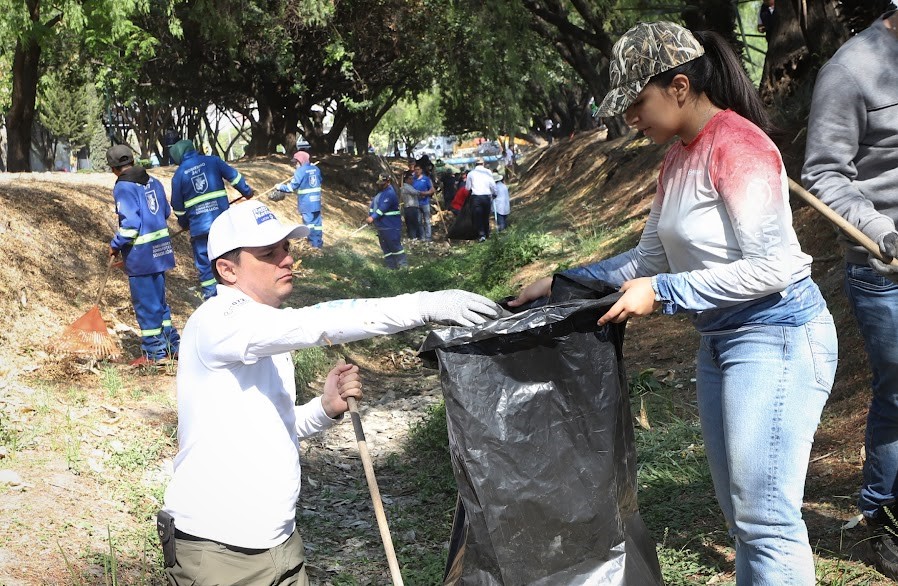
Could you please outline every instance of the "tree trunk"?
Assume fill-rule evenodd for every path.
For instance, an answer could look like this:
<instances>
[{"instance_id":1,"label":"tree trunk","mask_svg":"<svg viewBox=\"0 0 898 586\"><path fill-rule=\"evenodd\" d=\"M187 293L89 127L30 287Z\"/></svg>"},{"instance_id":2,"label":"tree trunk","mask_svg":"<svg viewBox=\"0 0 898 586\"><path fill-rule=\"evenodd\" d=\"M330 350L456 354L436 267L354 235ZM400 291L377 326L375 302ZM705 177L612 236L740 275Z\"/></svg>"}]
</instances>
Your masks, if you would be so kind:
<instances>
[{"instance_id":1,"label":"tree trunk","mask_svg":"<svg viewBox=\"0 0 898 586\"><path fill-rule=\"evenodd\" d=\"M768 103L774 100L788 98L799 85L812 82L811 78L822 63L829 59L839 46L853 34L865 28L879 15L886 11L890 3L886 0L808 0L804 2L788 0L776 4L776 23L768 48L760 87L761 95Z\"/></svg>"},{"instance_id":2,"label":"tree trunk","mask_svg":"<svg viewBox=\"0 0 898 586\"><path fill-rule=\"evenodd\" d=\"M7 117L8 147L7 169L11 172L31 172L30 151L35 110L41 49L38 43L33 40L21 40L16 43L13 61L11 106ZM32 21L37 19L37 1L29 2L33 6Z\"/></svg>"},{"instance_id":3,"label":"tree trunk","mask_svg":"<svg viewBox=\"0 0 898 586\"><path fill-rule=\"evenodd\" d=\"M258 121L252 122L251 138L246 149L246 154L250 156L258 156L268 154L269 148L274 132L274 115L269 104L260 98L258 101Z\"/></svg>"},{"instance_id":4,"label":"tree trunk","mask_svg":"<svg viewBox=\"0 0 898 586\"><path fill-rule=\"evenodd\" d=\"M607 129L607 139L611 140L612 139L621 137L627 134L630 129L624 120L623 114L616 116L610 117L602 119Z\"/></svg>"}]
</instances>

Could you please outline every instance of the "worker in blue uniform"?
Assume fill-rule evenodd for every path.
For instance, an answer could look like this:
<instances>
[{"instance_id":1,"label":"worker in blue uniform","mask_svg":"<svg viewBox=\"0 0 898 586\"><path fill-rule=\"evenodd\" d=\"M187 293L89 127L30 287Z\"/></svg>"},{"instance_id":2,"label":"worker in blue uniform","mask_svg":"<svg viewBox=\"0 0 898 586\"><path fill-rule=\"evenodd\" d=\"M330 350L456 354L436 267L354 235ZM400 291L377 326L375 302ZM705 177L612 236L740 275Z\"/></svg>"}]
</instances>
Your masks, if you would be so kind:
<instances>
[{"instance_id":1,"label":"worker in blue uniform","mask_svg":"<svg viewBox=\"0 0 898 586\"><path fill-rule=\"evenodd\" d=\"M172 195L171 204L179 224L184 230L189 229L195 264L198 271L204 300L216 295L216 281L212 272L207 250L208 232L213 221L229 207L230 203L225 186L225 181L238 190L243 198L251 198L254 192L240 173L217 156L199 154L190 140L181 140L174 144L170 150L173 161L179 165L172 179Z\"/></svg>"},{"instance_id":2,"label":"worker in blue uniform","mask_svg":"<svg viewBox=\"0 0 898 586\"><path fill-rule=\"evenodd\" d=\"M402 223L398 197L392 185L390 176L386 174L380 174L378 178L378 186L380 190L372 201L366 222L376 228L386 267L390 269L395 269L408 266L406 255L401 242L401 233Z\"/></svg>"},{"instance_id":3,"label":"worker in blue uniform","mask_svg":"<svg viewBox=\"0 0 898 586\"><path fill-rule=\"evenodd\" d=\"M321 173L317 166L310 163L310 154L305 151L297 151L293 156L296 166L294 177L288 182L277 186L277 190L269 199L276 201L283 200L286 194L295 192L297 196L297 207L305 225L310 230L307 239L312 247L321 249L323 242L323 230L321 212L321 186L322 180Z\"/></svg>"},{"instance_id":4,"label":"worker in blue uniform","mask_svg":"<svg viewBox=\"0 0 898 586\"><path fill-rule=\"evenodd\" d=\"M106 151L107 161L117 177L113 192L118 219L118 229L109 246L109 256L122 255L123 269L128 276L132 303L140 329L142 355L130 364L137 366L156 363L171 358L176 358L179 348L180 336L171 321L171 312L165 297L165 272L175 267L175 259L166 221L172 211L161 183L148 175L144 168L134 164L133 151L126 145L115 145Z\"/></svg>"}]
</instances>

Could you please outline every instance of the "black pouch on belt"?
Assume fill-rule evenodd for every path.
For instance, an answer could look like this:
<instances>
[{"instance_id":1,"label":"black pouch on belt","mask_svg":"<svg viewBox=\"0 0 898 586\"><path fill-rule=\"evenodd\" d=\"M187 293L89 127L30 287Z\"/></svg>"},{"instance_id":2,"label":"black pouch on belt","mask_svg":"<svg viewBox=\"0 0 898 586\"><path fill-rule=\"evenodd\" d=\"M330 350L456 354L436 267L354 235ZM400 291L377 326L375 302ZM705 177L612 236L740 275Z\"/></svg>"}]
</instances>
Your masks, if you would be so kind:
<instances>
[{"instance_id":1,"label":"black pouch on belt","mask_svg":"<svg viewBox=\"0 0 898 586\"><path fill-rule=\"evenodd\" d=\"M176 562L175 520L169 513L160 510L157 514L157 530L163 550L164 564L166 568L173 567Z\"/></svg>"}]
</instances>

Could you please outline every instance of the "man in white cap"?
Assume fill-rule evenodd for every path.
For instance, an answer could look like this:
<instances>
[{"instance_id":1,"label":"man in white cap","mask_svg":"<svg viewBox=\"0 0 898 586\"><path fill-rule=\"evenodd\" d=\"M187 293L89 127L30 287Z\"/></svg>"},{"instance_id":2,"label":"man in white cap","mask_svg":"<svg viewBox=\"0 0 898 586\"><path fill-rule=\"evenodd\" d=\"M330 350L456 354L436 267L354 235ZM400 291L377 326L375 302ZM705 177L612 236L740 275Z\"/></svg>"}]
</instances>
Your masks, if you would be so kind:
<instances>
[{"instance_id":1,"label":"man in white cap","mask_svg":"<svg viewBox=\"0 0 898 586\"><path fill-rule=\"evenodd\" d=\"M300 486L299 440L332 426L348 408L346 398L362 396L356 366L338 366L329 372L322 396L297 407L291 350L390 334L431 322L471 326L499 316L500 308L485 297L458 290L413 293L390 298L336 301L303 308L280 308L292 292L292 263L288 241L308 235L306 226L282 224L265 204L253 201L230 208L215 220L209 234L209 253L218 285L218 294L208 300L189 318L183 332L177 378L179 454L157 523L171 585L202 583L307 585L302 541L296 531L295 508Z\"/></svg>"},{"instance_id":2,"label":"man in white cap","mask_svg":"<svg viewBox=\"0 0 898 586\"><path fill-rule=\"evenodd\" d=\"M484 160L479 157L475 161L476 165L468 174L466 181L466 187L470 190L471 194L473 207L474 225L477 229L480 243L490 236L489 216L492 198L496 195L496 183L490 170L485 167Z\"/></svg>"}]
</instances>

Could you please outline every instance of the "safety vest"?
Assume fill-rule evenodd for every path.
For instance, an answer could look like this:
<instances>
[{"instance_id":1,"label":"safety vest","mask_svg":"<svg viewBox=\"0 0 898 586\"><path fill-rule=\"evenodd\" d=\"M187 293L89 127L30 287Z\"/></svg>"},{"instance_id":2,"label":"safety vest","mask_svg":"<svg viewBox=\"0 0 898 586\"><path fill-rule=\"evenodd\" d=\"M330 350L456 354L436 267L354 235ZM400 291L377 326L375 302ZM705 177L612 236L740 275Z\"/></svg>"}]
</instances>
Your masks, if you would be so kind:
<instances>
[{"instance_id":1,"label":"safety vest","mask_svg":"<svg viewBox=\"0 0 898 586\"><path fill-rule=\"evenodd\" d=\"M297 208L300 213L309 213L320 212L321 208L321 173L317 166L307 163L295 169L294 177L288 185L297 195Z\"/></svg>"},{"instance_id":2,"label":"safety vest","mask_svg":"<svg viewBox=\"0 0 898 586\"><path fill-rule=\"evenodd\" d=\"M151 177L146 185L124 180L117 181L113 190L113 195L119 220L119 227L114 237L110 243L110 247L121 252L124 262L124 271L130 276L138 276L162 272L172 269L175 265L175 260L166 220L171 211L162 183Z\"/></svg>"},{"instance_id":3,"label":"safety vest","mask_svg":"<svg viewBox=\"0 0 898 586\"><path fill-rule=\"evenodd\" d=\"M180 225L185 229L189 228L192 237L207 235L212 222L229 207L229 200L224 181L227 181L243 195L249 195L250 189L242 175L235 169L216 156L201 155L195 151L188 151L184 156L172 179L172 207Z\"/></svg>"},{"instance_id":4,"label":"safety vest","mask_svg":"<svg viewBox=\"0 0 898 586\"><path fill-rule=\"evenodd\" d=\"M402 223L400 214L398 197L392 185L390 185L374 197L369 208L369 215L374 218L374 226L379 229L401 229Z\"/></svg>"}]
</instances>

